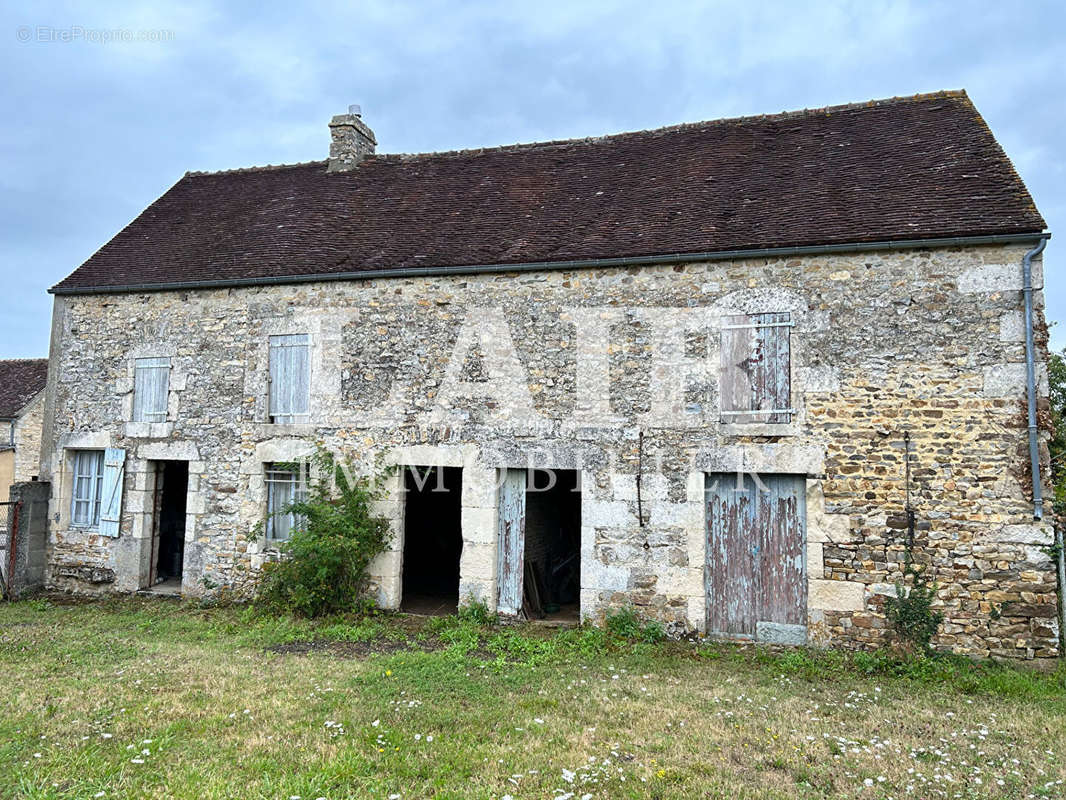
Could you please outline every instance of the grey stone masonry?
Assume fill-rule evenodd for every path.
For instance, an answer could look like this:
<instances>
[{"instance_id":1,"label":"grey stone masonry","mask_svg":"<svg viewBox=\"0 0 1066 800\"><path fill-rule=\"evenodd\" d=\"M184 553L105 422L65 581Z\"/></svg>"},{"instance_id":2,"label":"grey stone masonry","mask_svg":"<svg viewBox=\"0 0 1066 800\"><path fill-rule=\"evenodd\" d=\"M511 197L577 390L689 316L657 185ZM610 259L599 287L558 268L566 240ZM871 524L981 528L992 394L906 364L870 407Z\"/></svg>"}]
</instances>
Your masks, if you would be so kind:
<instances>
[{"instance_id":1,"label":"grey stone masonry","mask_svg":"<svg viewBox=\"0 0 1066 800\"><path fill-rule=\"evenodd\" d=\"M9 577L9 590L16 598L45 587L46 547L48 532L48 517L50 486L47 482L32 481L12 484L9 497L11 502L20 503L17 528L12 536L9 531L8 547L12 539L15 552L13 577ZM6 549L2 554L6 558L10 558ZM5 575L8 568L5 563Z\"/></svg>"},{"instance_id":2,"label":"grey stone masonry","mask_svg":"<svg viewBox=\"0 0 1066 800\"><path fill-rule=\"evenodd\" d=\"M352 170L366 157L374 154L377 144L373 131L362 121L360 113L350 113L334 116L329 124L331 137L328 172Z\"/></svg>"},{"instance_id":3,"label":"grey stone masonry","mask_svg":"<svg viewBox=\"0 0 1066 800\"><path fill-rule=\"evenodd\" d=\"M806 641L854 648L879 646L892 632L884 610L903 565L903 432L910 433L918 556L938 586L937 607L946 617L935 643L939 648L979 656L1041 660L1058 654L1050 523L1033 521L1028 459L1021 258L1029 246L1011 244L753 258L662 265L385 278L185 291L56 296L41 476L53 482L48 578L54 588L83 592L132 591L145 586L153 534L154 470L160 461L188 463L183 593L251 592L261 565L276 555L261 531L266 512L265 464L292 461L322 446L365 463L462 467L460 598L496 605L499 477L510 468L574 469L580 476L580 613L590 622L627 603L677 630L706 630L708 602L707 476L738 471L805 476ZM788 421L754 424L722 413L723 320L769 313L789 315ZM125 452L120 526L115 537L71 522L72 464L78 450ZM270 337L306 335L311 399L304 420L273 424L268 406ZM391 549L372 564L372 592L382 607L397 608L402 600L404 505L400 484L376 506L396 534ZM166 422L132 422L135 359L166 356L172 364ZM1034 263L1041 423L1047 423L1047 331L1043 319L1043 268ZM333 129L361 126L345 117Z\"/></svg>"}]
</instances>

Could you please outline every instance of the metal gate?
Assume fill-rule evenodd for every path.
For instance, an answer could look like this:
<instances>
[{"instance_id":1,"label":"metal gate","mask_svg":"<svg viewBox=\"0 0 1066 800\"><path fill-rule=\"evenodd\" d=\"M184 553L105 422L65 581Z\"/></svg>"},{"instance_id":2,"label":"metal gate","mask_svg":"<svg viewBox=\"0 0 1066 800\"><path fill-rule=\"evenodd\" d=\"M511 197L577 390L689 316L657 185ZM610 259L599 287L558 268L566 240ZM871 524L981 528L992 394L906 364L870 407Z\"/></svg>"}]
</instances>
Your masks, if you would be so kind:
<instances>
[{"instance_id":1,"label":"metal gate","mask_svg":"<svg viewBox=\"0 0 1066 800\"><path fill-rule=\"evenodd\" d=\"M10 576L14 574L15 559L14 536L18 529L19 513L21 509L21 502L0 502L0 596L8 599L11 582Z\"/></svg>"},{"instance_id":2,"label":"metal gate","mask_svg":"<svg viewBox=\"0 0 1066 800\"><path fill-rule=\"evenodd\" d=\"M708 634L731 638L795 644L806 642L807 604L805 509L805 477L801 475L758 475L715 472L706 477L707 544L706 585Z\"/></svg>"}]
</instances>

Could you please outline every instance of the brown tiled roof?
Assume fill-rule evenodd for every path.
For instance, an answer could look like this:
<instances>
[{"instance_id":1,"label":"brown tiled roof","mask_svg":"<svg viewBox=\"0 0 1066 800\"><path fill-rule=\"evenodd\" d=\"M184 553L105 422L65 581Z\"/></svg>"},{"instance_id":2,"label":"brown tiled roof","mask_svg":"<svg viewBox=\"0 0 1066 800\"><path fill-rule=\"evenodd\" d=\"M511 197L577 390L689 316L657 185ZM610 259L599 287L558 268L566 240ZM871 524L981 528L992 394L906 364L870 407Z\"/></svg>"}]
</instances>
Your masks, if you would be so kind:
<instances>
[{"instance_id":1,"label":"brown tiled roof","mask_svg":"<svg viewBox=\"0 0 1066 800\"><path fill-rule=\"evenodd\" d=\"M14 419L24 407L45 387L47 376L47 359L16 359L14 360L0 360L0 419Z\"/></svg>"},{"instance_id":2,"label":"brown tiled roof","mask_svg":"<svg viewBox=\"0 0 1066 800\"><path fill-rule=\"evenodd\" d=\"M964 92L948 92L807 111L699 123L606 137L413 156L381 155L369 158L351 172L326 173L325 162L187 175L54 289L63 290L356 273L360 271L552 262L780 247L1037 232L1046 226L1019 176Z\"/></svg>"}]
</instances>

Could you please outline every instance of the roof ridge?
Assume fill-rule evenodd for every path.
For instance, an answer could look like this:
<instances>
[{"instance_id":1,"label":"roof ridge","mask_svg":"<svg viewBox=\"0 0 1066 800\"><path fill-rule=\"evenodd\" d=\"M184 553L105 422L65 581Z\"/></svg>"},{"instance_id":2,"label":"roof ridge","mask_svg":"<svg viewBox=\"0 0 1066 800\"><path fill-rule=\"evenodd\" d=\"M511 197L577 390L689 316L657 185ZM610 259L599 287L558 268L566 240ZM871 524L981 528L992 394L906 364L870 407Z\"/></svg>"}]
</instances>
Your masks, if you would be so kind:
<instances>
[{"instance_id":1,"label":"roof ridge","mask_svg":"<svg viewBox=\"0 0 1066 800\"><path fill-rule=\"evenodd\" d=\"M284 164L242 167L219 170L194 170L186 171L185 177L191 177L245 173L276 171L293 168L326 165L329 160L323 159Z\"/></svg>"},{"instance_id":2,"label":"roof ridge","mask_svg":"<svg viewBox=\"0 0 1066 800\"><path fill-rule=\"evenodd\" d=\"M720 118L596 136L580 137L441 151L431 151L419 153L380 153L367 157L367 162L404 162L427 158L458 157L495 153L516 152L572 146L576 144L593 144L614 139L644 135L653 135L732 124L745 124L777 119L782 120L826 115L853 110L860 110L944 98L969 98L964 88L901 96L764 114ZM264 172L329 164L327 160L313 160L299 163L244 167L213 171L186 171L186 177Z\"/></svg>"},{"instance_id":3,"label":"roof ridge","mask_svg":"<svg viewBox=\"0 0 1066 800\"><path fill-rule=\"evenodd\" d=\"M833 105L762 114L726 117L609 134L484 147L420 153L390 153L371 156L368 160L397 160L406 161L422 158L469 155L496 152L509 152L544 148L570 146L581 143L593 144L608 140L634 136L665 133L723 125L762 122L774 119L787 119L827 115L846 111L885 107L910 102L920 102L935 99L969 98L965 89L954 89Z\"/></svg>"},{"instance_id":4,"label":"roof ridge","mask_svg":"<svg viewBox=\"0 0 1066 800\"><path fill-rule=\"evenodd\" d=\"M38 362L47 363L48 359L45 357L40 358L22 358L0 359L0 364L21 362L30 363Z\"/></svg>"}]
</instances>

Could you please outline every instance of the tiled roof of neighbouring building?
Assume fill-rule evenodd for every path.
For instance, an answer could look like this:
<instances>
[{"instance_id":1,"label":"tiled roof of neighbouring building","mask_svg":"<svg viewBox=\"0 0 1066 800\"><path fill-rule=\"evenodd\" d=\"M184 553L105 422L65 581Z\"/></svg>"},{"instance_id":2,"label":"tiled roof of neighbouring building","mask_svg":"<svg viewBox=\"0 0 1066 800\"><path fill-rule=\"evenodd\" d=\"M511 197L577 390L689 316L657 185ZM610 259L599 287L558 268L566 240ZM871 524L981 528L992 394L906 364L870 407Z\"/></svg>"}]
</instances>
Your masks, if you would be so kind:
<instances>
[{"instance_id":1,"label":"tiled roof of neighbouring building","mask_svg":"<svg viewBox=\"0 0 1066 800\"><path fill-rule=\"evenodd\" d=\"M16 417L23 408L45 387L47 376L47 359L16 359L14 360L0 360L0 418L8 419Z\"/></svg>"},{"instance_id":2,"label":"tiled roof of neighbouring building","mask_svg":"<svg viewBox=\"0 0 1066 800\"><path fill-rule=\"evenodd\" d=\"M553 262L781 247L1037 232L1046 226L1021 179L964 92L946 92L814 110L708 122L594 138L434 154L370 156L351 171L327 173L326 162L187 175L54 289L59 292L188 283L237 283L266 278L324 276L382 270Z\"/></svg>"}]
</instances>

